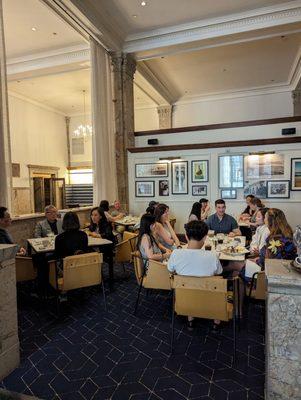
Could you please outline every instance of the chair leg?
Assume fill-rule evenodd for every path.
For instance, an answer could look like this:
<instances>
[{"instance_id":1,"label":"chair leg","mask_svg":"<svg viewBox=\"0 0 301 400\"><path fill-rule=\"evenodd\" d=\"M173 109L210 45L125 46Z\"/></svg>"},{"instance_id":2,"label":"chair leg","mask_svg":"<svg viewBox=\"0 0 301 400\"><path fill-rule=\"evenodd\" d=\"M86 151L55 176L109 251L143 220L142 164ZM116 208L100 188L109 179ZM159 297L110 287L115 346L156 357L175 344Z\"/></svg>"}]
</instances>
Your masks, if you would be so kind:
<instances>
[{"instance_id":1,"label":"chair leg","mask_svg":"<svg viewBox=\"0 0 301 400\"><path fill-rule=\"evenodd\" d=\"M105 310L107 313L107 305L105 291L103 280L102 280L101 284L102 288L103 298Z\"/></svg>"},{"instance_id":2,"label":"chair leg","mask_svg":"<svg viewBox=\"0 0 301 400\"><path fill-rule=\"evenodd\" d=\"M237 298L236 300L237 294L237 281L234 281L233 284L233 366L236 362L236 315L237 309L236 311L236 306Z\"/></svg>"},{"instance_id":3,"label":"chair leg","mask_svg":"<svg viewBox=\"0 0 301 400\"><path fill-rule=\"evenodd\" d=\"M173 354L173 350L174 334L174 323L175 315L174 317L175 312L174 314L175 297L174 290L171 292L173 292L172 301L172 321L171 326L172 330L171 335L171 354Z\"/></svg>"},{"instance_id":4,"label":"chair leg","mask_svg":"<svg viewBox=\"0 0 301 400\"><path fill-rule=\"evenodd\" d=\"M141 277L141 281L140 283L137 297L134 311L134 315L136 315L137 310L139 301L140 295L142 289L143 281L143 276Z\"/></svg>"},{"instance_id":5,"label":"chair leg","mask_svg":"<svg viewBox=\"0 0 301 400\"><path fill-rule=\"evenodd\" d=\"M60 317L61 313L60 298L59 292L56 297L56 306L57 316Z\"/></svg>"}]
</instances>

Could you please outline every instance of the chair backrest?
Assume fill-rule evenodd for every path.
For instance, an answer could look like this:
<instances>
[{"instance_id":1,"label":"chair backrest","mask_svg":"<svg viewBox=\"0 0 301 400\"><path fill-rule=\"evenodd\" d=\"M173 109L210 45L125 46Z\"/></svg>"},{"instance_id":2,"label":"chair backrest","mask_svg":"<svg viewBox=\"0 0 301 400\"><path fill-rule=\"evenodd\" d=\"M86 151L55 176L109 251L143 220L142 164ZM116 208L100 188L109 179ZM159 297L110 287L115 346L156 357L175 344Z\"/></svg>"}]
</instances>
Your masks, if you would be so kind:
<instances>
[{"instance_id":1,"label":"chair backrest","mask_svg":"<svg viewBox=\"0 0 301 400\"><path fill-rule=\"evenodd\" d=\"M63 286L62 290L66 291L78 288L91 286L95 285L100 284L102 280L101 269L103 259L102 254L95 252L94 253L90 253L66 257L63 261Z\"/></svg>"},{"instance_id":2,"label":"chair backrest","mask_svg":"<svg viewBox=\"0 0 301 400\"><path fill-rule=\"evenodd\" d=\"M27 281L36 279L37 274L36 270L33 265L32 258L30 257L24 257L16 256L16 281L19 282Z\"/></svg>"},{"instance_id":3,"label":"chair backrest","mask_svg":"<svg viewBox=\"0 0 301 400\"><path fill-rule=\"evenodd\" d=\"M137 283L139 284L141 283L141 279L144 273L144 262L139 251L135 251L131 253L131 254L133 258L134 267L136 279L137 279Z\"/></svg>"},{"instance_id":4,"label":"chair backrest","mask_svg":"<svg viewBox=\"0 0 301 400\"><path fill-rule=\"evenodd\" d=\"M252 297L259 300L265 300L266 298L267 287L266 280L266 275L264 271L259 271L261 272L258 272L256 283L256 287L252 294Z\"/></svg>"},{"instance_id":5,"label":"chair backrest","mask_svg":"<svg viewBox=\"0 0 301 400\"><path fill-rule=\"evenodd\" d=\"M167 265L157 261L151 260L149 260L148 265L147 274L144 280L144 284L142 285L146 288L153 289L167 290L171 290L171 286L170 273L167 268Z\"/></svg>"},{"instance_id":6,"label":"chair backrest","mask_svg":"<svg viewBox=\"0 0 301 400\"><path fill-rule=\"evenodd\" d=\"M132 261L132 253L136 247L136 244L138 235L130 232L124 232L123 240L122 242L117 244L116 247L116 252L115 261L118 262L128 262Z\"/></svg>"},{"instance_id":7,"label":"chair backrest","mask_svg":"<svg viewBox=\"0 0 301 400\"><path fill-rule=\"evenodd\" d=\"M232 308L227 301L227 280L225 280L221 277L195 277L174 275L172 279L172 286L175 291L175 312L180 315L211 319L218 319L223 321L227 321L231 318Z\"/></svg>"}]
</instances>

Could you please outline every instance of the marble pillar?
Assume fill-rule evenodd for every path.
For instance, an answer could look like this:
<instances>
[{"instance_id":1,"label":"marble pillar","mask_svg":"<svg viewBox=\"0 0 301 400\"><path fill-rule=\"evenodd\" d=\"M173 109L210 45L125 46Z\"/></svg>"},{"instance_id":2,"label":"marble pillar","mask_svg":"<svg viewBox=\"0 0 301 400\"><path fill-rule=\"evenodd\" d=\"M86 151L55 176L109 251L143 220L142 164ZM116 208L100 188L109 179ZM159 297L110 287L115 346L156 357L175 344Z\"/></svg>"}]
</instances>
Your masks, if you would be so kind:
<instances>
[{"instance_id":1,"label":"marble pillar","mask_svg":"<svg viewBox=\"0 0 301 400\"><path fill-rule=\"evenodd\" d=\"M299 89L295 89L297 90L292 91L292 95L294 110L294 116L301 116L301 90Z\"/></svg>"},{"instance_id":2,"label":"marble pillar","mask_svg":"<svg viewBox=\"0 0 301 400\"><path fill-rule=\"evenodd\" d=\"M116 166L118 193L118 197L122 205L123 209L128 210L129 199L128 188L128 172L127 149L129 147L133 147L135 143L134 136L134 104L133 83L134 75L136 68L136 62L132 56L128 54L122 54L112 53L111 56L113 68L114 82L114 86L115 124L116 134L115 141L116 145L115 149L116 153Z\"/></svg>"},{"instance_id":3,"label":"marble pillar","mask_svg":"<svg viewBox=\"0 0 301 400\"><path fill-rule=\"evenodd\" d=\"M171 105L164 105L166 106L161 106L157 107L157 110L159 118L159 129L168 129L172 128L172 116L173 106Z\"/></svg>"},{"instance_id":4,"label":"marble pillar","mask_svg":"<svg viewBox=\"0 0 301 400\"><path fill-rule=\"evenodd\" d=\"M4 245L0 244L0 381L16 368L17 368L20 362L19 343L18 333L17 310L16 283L15 258L17 247L16 245Z\"/></svg>"},{"instance_id":5,"label":"marble pillar","mask_svg":"<svg viewBox=\"0 0 301 400\"><path fill-rule=\"evenodd\" d=\"M11 211L11 201L12 179L11 151L9 127L8 106L7 84L6 73L6 58L5 53L4 30L3 19L2 0L0 0L0 184L0 206L7 206Z\"/></svg>"},{"instance_id":6,"label":"marble pillar","mask_svg":"<svg viewBox=\"0 0 301 400\"><path fill-rule=\"evenodd\" d=\"M265 266L267 278L267 289L268 293L267 298L266 343L266 400L301 400L301 273L297 272L290 267L290 261L285 262L281 260L267 260Z\"/></svg>"}]
</instances>

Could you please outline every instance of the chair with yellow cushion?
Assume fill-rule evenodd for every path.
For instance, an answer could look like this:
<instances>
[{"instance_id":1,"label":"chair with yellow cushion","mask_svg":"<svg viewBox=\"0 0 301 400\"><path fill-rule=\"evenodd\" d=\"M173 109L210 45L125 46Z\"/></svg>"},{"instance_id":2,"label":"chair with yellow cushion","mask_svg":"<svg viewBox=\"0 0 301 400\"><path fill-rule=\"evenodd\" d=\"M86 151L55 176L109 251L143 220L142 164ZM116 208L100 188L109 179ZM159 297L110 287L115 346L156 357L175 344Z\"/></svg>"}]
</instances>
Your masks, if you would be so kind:
<instances>
[{"instance_id":1,"label":"chair with yellow cushion","mask_svg":"<svg viewBox=\"0 0 301 400\"><path fill-rule=\"evenodd\" d=\"M62 261L62 270L60 271L59 261L50 261L49 281L51 285L58 293L67 292L71 290L87 287L98 285L101 285L102 289L104 304L106 310L106 299L102 275L102 269L103 255L96 252L65 257Z\"/></svg>"},{"instance_id":2,"label":"chair with yellow cushion","mask_svg":"<svg viewBox=\"0 0 301 400\"><path fill-rule=\"evenodd\" d=\"M17 282L21 282L35 280L37 276L37 272L33 265L32 258L30 257L16 256L16 280Z\"/></svg>"},{"instance_id":3,"label":"chair with yellow cushion","mask_svg":"<svg viewBox=\"0 0 301 400\"><path fill-rule=\"evenodd\" d=\"M173 303L172 324L171 347L173 352L174 330L174 314L215 320L215 319L227 322L232 319L233 323L233 341L234 359L236 352L236 329L235 314L236 295L238 288L238 279L233 279L233 294L230 295L227 289L227 280L219 276L207 277L197 277L173 275L171 279L171 284L173 291ZM231 297L231 303L229 299Z\"/></svg>"},{"instance_id":4,"label":"chair with yellow cushion","mask_svg":"<svg viewBox=\"0 0 301 400\"><path fill-rule=\"evenodd\" d=\"M137 281L139 288L135 307L134 314L136 314L137 309L142 288L149 289L166 290L170 291L171 289L170 274L167 268L166 264L157 261L151 260L146 260L142 258L140 253L141 252L137 251L132 253L134 262L135 273Z\"/></svg>"},{"instance_id":5,"label":"chair with yellow cushion","mask_svg":"<svg viewBox=\"0 0 301 400\"><path fill-rule=\"evenodd\" d=\"M260 271L253 274L249 291L248 297L251 298L258 300L265 300L266 298L267 287L266 282L266 275L264 271Z\"/></svg>"}]
</instances>

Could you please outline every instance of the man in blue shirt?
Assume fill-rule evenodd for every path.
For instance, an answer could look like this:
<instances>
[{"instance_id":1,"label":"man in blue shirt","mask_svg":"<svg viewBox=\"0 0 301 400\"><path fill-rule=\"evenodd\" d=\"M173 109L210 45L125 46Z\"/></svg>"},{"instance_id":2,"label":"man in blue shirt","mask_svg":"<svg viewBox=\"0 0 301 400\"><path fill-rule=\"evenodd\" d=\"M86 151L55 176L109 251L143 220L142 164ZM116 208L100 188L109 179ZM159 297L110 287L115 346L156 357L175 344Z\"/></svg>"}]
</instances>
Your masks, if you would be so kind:
<instances>
[{"instance_id":1,"label":"man in blue shirt","mask_svg":"<svg viewBox=\"0 0 301 400\"><path fill-rule=\"evenodd\" d=\"M220 233L229 234L229 236L237 236L242 235L238 227L237 221L231 216L226 213L226 208L225 201L221 199L215 201L215 205L216 213L208 217L209 218L205 221L209 229L215 231L215 234Z\"/></svg>"}]
</instances>

